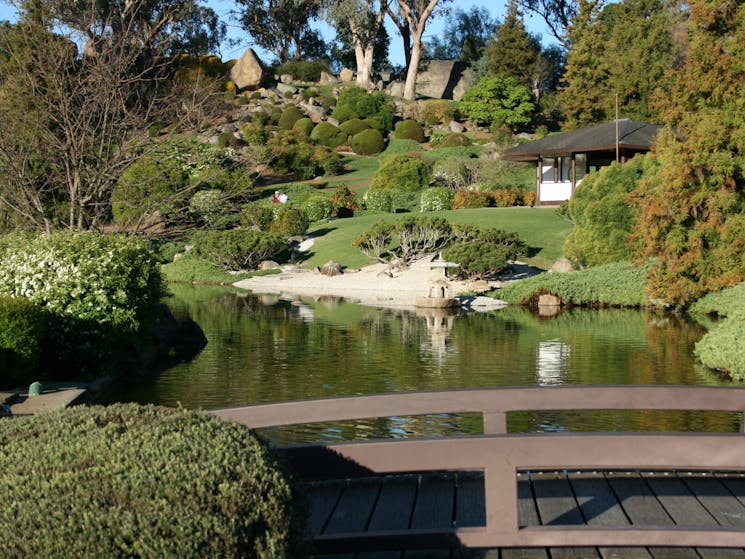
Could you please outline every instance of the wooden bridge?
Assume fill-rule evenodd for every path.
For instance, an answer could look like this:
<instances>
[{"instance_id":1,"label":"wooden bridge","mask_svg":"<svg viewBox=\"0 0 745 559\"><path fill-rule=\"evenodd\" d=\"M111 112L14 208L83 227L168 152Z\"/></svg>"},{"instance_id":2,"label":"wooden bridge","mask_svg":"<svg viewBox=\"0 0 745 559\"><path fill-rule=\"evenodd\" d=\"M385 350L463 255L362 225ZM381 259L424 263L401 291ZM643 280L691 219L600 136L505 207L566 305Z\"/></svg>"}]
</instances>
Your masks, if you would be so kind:
<instances>
[{"instance_id":1,"label":"wooden bridge","mask_svg":"<svg viewBox=\"0 0 745 559\"><path fill-rule=\"evenodd\" d=\"M306 532L318 554L365 559L400 558L620 557L700 558L745 557L745 438L742 433L745 392L744 388L661 386L562 386L401 393L292 402L217 410L213 414L238 421L252 428L381 417L477 412L483 415L484 435L462 437L416 438L296 446L287 448L292 464L305 481L312 508ZM740 433L571 433L508 434L509 412L550 410L682 410L739 412Z\"/></svg>"}]
</instances>

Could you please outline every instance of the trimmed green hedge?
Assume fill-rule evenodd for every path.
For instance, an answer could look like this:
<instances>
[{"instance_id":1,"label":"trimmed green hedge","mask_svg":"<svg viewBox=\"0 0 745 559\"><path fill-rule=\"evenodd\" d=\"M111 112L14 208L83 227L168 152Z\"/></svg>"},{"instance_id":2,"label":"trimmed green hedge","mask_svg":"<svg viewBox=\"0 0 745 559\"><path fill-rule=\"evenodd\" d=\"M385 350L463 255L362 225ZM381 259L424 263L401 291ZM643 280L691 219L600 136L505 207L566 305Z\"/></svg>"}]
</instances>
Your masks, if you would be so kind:
<instances>
[{"instance_id":1,"label":"trimmed green hedge","mask_svg":"<svg viewBox=\"0 0 745 559\"><path fill-rule=\"evenodd\" d=\"M70 558L177 557L181 558L232 557L275 559L295 557L304 517L295 502L296 496L289 479L263 444L244 427L192 411L125 404L104 407L78 407L0 422L0 493L4 498L0 516L0 555L5 558L47 557Z\"/></svg>"},{"instance_id":2,"label":"trimmed green hedge","mask_svg":"<svg viewBox=\"0 0 745 559\"><path fill-rule=\"evenodd\" d=\"M22 297L0 296L0 386L13 387L35 380L44 341L47 323L46 315L39 306Z\"/></svg>"},{"instance_id":3,"label":"trimmed green hedge","mask_svg":"<svg viewBox=\"0 0 745 559\"><path fill-rule=\"evenodd\" d=\"M640 307L648 303L645 296L645 276L648 266L634 267L628 262L618 262L569 273L546 273L508 284L501 288L497 294L498 297L510 303L527 304L540 294L550 293L559 297L567 304L583 306Z\"/></svg>"},{"instance_id":4,"label":"trimmed green hedge","mask_svg":"<svg viewBox=\"0 0 745 559\"><path fill-rule=\"evenodd\" d=\"M289 247L289 243L282 235L257 231L234 229L225 231L200 231L194 237L194 253L199 257L213 264L228 270L247 270L254 269L262 261L273 257Z\"/></svg>"},{"instance_id":5,"label":"trimmed green hedge","mask_svg":"<svg viewBox=\"0 0 745 559\"><path fill-rule=\"evenodd\" d=\"M745 283L741 283L733 287L706 295L691 306L690 313L699 319L711 315L722 319L714 322L702 320L709 328L709 332L695 345L695 354L703 364L710 368L727 372L733 379L741 381L745 380L745 354L742 350L742 341L745 337Z\"/></svg>"}]
</instances>

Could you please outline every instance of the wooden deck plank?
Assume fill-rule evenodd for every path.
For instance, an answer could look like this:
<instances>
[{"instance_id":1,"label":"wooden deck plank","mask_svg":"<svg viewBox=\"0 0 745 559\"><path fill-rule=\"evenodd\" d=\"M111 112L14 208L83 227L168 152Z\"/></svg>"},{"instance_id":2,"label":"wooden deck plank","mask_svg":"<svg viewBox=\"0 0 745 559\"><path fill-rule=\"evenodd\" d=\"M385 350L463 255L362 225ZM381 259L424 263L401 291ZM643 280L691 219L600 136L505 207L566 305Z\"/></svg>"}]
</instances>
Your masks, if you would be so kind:
<instances>
[{"instance_id":1,"label":"wooden deck plank","mask_svg":"<svg viewBox=\"0 0 745 559\"><path fill-rule=\"evenodd\" d=\"M405 529L409 527L419 483L419 476L415 475L388 477L384 479L379 497L369 524L368 531ZM402 549L390 551L368 552L359 553L356 559L400 559L403 553Z\"/></svg>"},{"instance_id":2,"label":"wooden deck plank","mask_svg":"<svg viewBox=\"0 0 745 559\"><path fill-rule=\"evenodd\" d=\"M683 476L682 479L692 493L696 495L699 501L715 519L717 523L723 526L745 527L745 505L736 498L721 481L712 476Z\"/></svg>"},{"instance_id":3,"label":"wooden deck plank","mask_svg":"<svg viewBox=\"0 0 745 559\"><path fill-rule=\"evenodd\" d=\"M519 524L521 527L540 525L540 520L536 505L532 488L528 474L520 472L517 476L518 508L518 514ZM548 559L548 551L544 548L506 548L502 550L502 559Z\"/></svg>"},{"instance_id":4,"label":"wooden deck plank","mask_svg":"<svg viewBox=\"0 0 745 559\"><path fill-rule=\"evenodd\" d=\"M484 478L482 473L459 473L456 480L455 513L454 525L458 527L475 526L485 526L486 521L484 483Z\"/></svg>"},{"instance_id":5,"label":"wooden deck plank","mask_svg":"<svg viewBox=\"0 0 745 559\"><path fill-rule=\"evenodd\" d=\"M314 536L321 533L334 509L345 486L345 482L341 480L326 482L317 482L305 485L307 497L310 509L305 531L307 535Z\"/></svg>"},{"instance_id":6,"label":"wooden deck plank","mask_svg":"<svg viewBox=\"0 0 745 559\"><path fill-rule=\"evenodd\" d=\"M636 472L607 472L605 476L621 504L632 525L646 526L646 525L669 526L675 524L642 478ZM693 548L665 547L647 549L655 559L701 559L698 554Z\"/></svg>"},{"instance_id":7,"label":"wooden deck plank","mask_svg":"<svg viewBox=\"0 0 745 559\"><path fill-rule=\"evenodd\" d=\"M367 527L374 506L379 494L382 481L378 479L365 478L357 480L351 480L345 488L323 532L327 534L360 531L364 531Z\"/></svg>"},{"instance_id":8,"label":"wooden deck plank","mask_svg":"<svg viewBox=\"0 0 745 559\"><path fill-rule=\"evenodd\" d=\"M587 524L593 526L604 526L619 527L628 526L630 523L610 485L602 474L592 473L575 473L568 476L574 493L583 516ZM604 559L651 559L651 555L645 548L637 547L602 547L597 549Z\"/></svg>"},{"instance_id":9,"label":"wooden deck plank","mask_svg":"<svg viewBox=\"0 0 745 559\"><path fill-rule=\"evenodd\" d=\"M422 476L420 483L411 523L411 528L440 528L451 527L453 522L455 491L455 474L433 474ZM406 550L405 559L450 559L450 550L438 549L434 550Z\"/></svg>"},{"instance_id":10,"label":"wooden deck plank","mask_svg":"<svg viewBox=\"0 0 745 559\"><path fill-rule=\"evenodd\" d=\"M682 481L678 477L671 474L655 473L642 473L642 476L672 519L675 524L681 526L717 526L716 520L701 504Z\"/></svg>"},{"instance_id":11,"label":"wooden deck plank","mask_svg":"<svg viewBox=\"0 0 745 559\"><path fill-rule=\"evenodd\" d=\"M543 525L584 525L584 520L579 509L567 477L563 474L553 473L536 473L531 476L533 489L536 499L538 511ZM550 548L550 554L553 559L596 559L600 556L595 548L565 547L567 548Z\"/></svg>"}]
</instances>

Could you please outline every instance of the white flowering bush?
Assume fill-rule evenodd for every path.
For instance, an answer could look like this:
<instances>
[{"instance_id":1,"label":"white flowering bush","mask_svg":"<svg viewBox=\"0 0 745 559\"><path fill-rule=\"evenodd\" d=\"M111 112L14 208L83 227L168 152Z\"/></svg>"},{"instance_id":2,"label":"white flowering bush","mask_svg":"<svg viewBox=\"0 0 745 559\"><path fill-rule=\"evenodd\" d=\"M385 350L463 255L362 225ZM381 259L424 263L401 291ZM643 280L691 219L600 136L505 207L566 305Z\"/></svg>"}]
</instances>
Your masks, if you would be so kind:
<instances>
[{"instance_id":1,"label":"white flowering bush","mask_svg":"<svg viewBox=\"0 0 745 559\"><path fill-rule=\"evenodd\" d=\"M420 203L422 212L431 211L444 211L450 209L452 200L454 195L454 191L446 187L433 187L424 190L421 195Z\"/></svg>"},{"instance_id":2,"label":"white flowering bush","mask_svg":"<svg viewBox=\"0 0 745 559\"><path fill-rule=\"evenodd\" d=\"M118 351L127 352L153 316L155 306L165 291L157 258L146 241L119 235L103 235L92 232L66 232L45 236L7 236L0 244L0 295L26 298L46 311L50 317L49 338L52 347L45 353L53 359L49 367L75 368L78 373L95 368L96 372L110 372L114 363L101 361L114 357Z\"/></svg>"}]
</instances>

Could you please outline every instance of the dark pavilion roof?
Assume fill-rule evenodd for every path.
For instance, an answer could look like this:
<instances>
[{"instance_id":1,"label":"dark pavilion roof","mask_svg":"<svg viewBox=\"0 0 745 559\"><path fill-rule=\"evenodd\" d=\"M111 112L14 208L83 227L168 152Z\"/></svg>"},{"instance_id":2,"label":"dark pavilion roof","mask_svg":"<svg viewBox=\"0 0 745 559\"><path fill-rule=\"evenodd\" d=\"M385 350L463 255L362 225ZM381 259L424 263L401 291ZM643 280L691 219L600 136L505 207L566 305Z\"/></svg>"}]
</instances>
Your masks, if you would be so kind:
<instances>
[{"instance_id":1,"label":"dark pavilion roof","mask_svg":"<svg viewBox=\"0 0 745 559\"><path fill-rule=\"evenodd\" d=\"M609 122L554 135L520 145L505 151L504 159L516 161L536 161L540 155L554 155L581 152L604 151L614 151L616 144L616 120ZM649 151L659 128L657 125L620 118L619 123L619 145L621 149L641 151Z\"/></svg>"}]
</instances>

